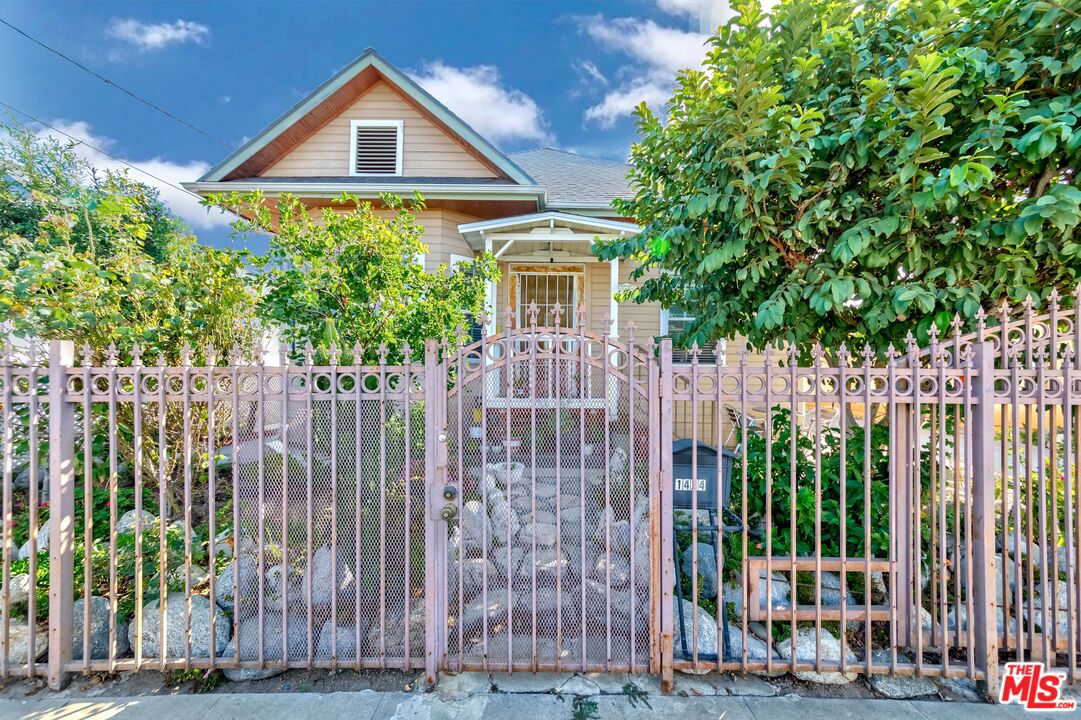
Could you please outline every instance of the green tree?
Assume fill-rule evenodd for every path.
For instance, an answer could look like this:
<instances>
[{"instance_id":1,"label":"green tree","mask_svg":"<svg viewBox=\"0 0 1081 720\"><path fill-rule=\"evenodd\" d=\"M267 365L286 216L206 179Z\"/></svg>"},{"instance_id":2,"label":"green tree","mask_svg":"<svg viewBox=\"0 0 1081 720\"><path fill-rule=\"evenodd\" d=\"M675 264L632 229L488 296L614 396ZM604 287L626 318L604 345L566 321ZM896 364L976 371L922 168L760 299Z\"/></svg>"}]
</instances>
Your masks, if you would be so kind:
<instances>
[{"instance_id":1,"label":"green tree","mask_svg":"<svg viewBox=\"0 0 1081 720\"><path fill-rule=\"evenodd\" d=\"M286 340L300 347L307 342L325 348L333 342L347 359L356 343L364 348L364 362L376 362L380 346L386 346L388 363L400 362L407 342L416 360L421 357L425 340L452 334L464 321L465 314L478 315L484 311L485 281L498 276L495 260L487 255L452 269L443 265L433 273L426 272L414 259L427 252L414 212L425 207L419 195L407 203L397 196L383 195L381 213L372 204L344 193L333 206L312 214L300 199L285 195L272 204L259 193L234 194L209 197L208 202L228 209L243 217L233 227L242 237L254 233L270 235L268 254L254 259L260 291L259 316L267 323L281 328Z\"/></svg>"},{"instance_id":2,"label":"green tree","mask_svg":"<svg viewBox=\"0 0 1081 720\"><path fill-rule=\"evenodd\" d=\"M197 358L208 344L223 350L236 343L248 351L254 344L256 326L243 255L201 245L168 210L155 191L122 173L97 171L75 154L72 146L39 137L26 128L7 126L0 133L0 305L0 317L17 336L73 340L80 346L87 343L99 351L113 342L123 351L138 343L149 361L162 354L170 362L177 362L184 345L195 347Z\"/></svg>"},{"instance_id":3,"label":"green tree","mask_svg":"<svg viewBox=\"0 0 1081 720\"><path fill-rule=\"evenodd\" d=\"M702 69L682 71L664 121L643 105L638 110L638 140L632 151L634 198L615 203L623 215L637 218L644 229L640 236L604 245L599 256L637 259L643 284L632 298L685 307L696 319L679 340L687 343L743 334L755 348L774 342L870 343L877 348L901 341L910 328L924 342L932 322L943 332L956 312L970 321L981 306L1030 297L1039 304L1054 287L1072 289L1081 277L1081 246L1073 236L1081 214L1081 193L1075 186L1081 136L1078 119L1081 108L1081 4L1075 0L871 0L862 4L835 0L785 0L767 16L754 0L740 6L740 15L717 32Z\"/></svg>"}]
</instances>

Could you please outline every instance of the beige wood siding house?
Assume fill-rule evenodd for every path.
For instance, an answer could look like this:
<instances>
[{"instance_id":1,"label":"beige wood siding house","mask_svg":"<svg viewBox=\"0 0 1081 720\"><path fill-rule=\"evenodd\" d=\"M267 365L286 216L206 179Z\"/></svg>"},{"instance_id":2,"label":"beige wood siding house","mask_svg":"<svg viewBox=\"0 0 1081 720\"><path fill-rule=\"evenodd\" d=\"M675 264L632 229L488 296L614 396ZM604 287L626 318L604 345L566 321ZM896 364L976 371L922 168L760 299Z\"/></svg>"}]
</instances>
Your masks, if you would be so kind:
<instances>
[{"instance_id":1,"label":"beige wood siding house","mask_svg":"<svg viewBox=\"0 0 1081 720\"><path fill-rule=\"evenodd\" d=\"M624 236L639 231L633 220L619 217L611 201L630 194L625 163L585 157L547 147L505 155L374 51L368 50L199 180L186 186L196 193L259 189L269 198L289 192L312 206L325 206L344 191L379 205L379 193L424 194L428 209L417 213L428 249L423 261L428 272L488 252L498 257L502 277L489 286L490 332L504 328L509 307L511 325L523 322L524 307L581 304L587 309L589 330L623 334L632 320L637 338L665 334L665 314L657 305L614 302L613 295L631 284L629 262L599 262L591 250L596 239ZM565 313L563 325L575 325L574 313ZM614 318L608 328L602 327L605 316Z\"/></svg>"}]
</instances>

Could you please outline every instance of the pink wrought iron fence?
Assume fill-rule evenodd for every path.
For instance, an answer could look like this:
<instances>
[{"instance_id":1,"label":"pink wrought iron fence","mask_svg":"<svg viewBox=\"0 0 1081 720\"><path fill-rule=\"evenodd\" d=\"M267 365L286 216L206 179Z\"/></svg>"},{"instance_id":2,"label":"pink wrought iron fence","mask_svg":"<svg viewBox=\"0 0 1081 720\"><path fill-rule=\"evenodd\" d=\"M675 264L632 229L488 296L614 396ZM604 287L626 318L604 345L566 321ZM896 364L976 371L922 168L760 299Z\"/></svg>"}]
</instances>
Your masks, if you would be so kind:
<instances>
[{"instance_id":1,"label":"pink wrought iron fence","mask_svg":"<svg viewBox=\"0 0 1081 720\"><path fill-rule=\"evenodd\" d=\"M886 353L812 347L737 354L675 364L670 340L636 337L634 328L590 332L584 315L571 327L535 323L470 342L463 337L428 343L423 357L389 365L381 348L363 364L364 349L304 351L271 364L209 349L147 364L138 349L75 352L69 343L53 342L47 354L7 347L0 370L4 512L0 676L46 674L56 687L72 672L214 667L240 678L290 668L423 668L431 682L439 670L658 672L670 688L675 670L783 673L838 682L881 674L973 678L995 688L1000 660L1039 659L1077 679L1081 492L1079 310L1062 311L1054 294L1040 317L1031 305L979 318L977 329Z\"/></svg>"}]
</instances>

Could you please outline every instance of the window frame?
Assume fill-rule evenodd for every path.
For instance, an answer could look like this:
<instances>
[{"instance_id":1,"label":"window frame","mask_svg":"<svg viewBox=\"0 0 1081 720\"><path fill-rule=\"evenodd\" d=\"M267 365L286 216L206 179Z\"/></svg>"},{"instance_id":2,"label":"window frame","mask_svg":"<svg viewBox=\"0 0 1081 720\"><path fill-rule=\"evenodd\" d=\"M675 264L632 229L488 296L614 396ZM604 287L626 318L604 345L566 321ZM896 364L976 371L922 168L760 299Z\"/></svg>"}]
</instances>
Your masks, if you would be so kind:
<instances>
[{"instance_id":1,"label":"window frame","mask_svg":"<svg viewBox=\"0 0 1081 720\"><path fill-rule=\"evenodd\" d=\"M350 125L350 154L349 175L353 177L363 176L380 177L402 177L404 121L387 119L365 119L363 120L351 120ZM364 127L392 127L397 129L396 142L395 173L357 173L357 130Z\"/></svg>"}]
</instances>

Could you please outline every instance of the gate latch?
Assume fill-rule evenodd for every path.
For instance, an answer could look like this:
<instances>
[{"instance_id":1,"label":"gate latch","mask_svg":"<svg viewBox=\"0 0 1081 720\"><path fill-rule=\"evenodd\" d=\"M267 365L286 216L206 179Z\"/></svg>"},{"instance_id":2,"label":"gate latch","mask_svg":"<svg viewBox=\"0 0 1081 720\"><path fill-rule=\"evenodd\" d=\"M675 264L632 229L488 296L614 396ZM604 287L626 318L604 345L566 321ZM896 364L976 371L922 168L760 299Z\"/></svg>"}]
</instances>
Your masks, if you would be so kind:
<instances>
[{"instance_id":1,"label":"gate latch","mask_svg":"<svg viewBox=\"0 0 1081 720\"><path fill-rule=\"evenodd\" d=\"M450 520L454 518L456 514L456 508L452 503L448 503L441 509L440 514L440 518L444 520Z\"/></svg>"},{"instance_id":2,"label":"gate latch","mask_svg":"<svg viewBox=\"0 0 1081 720\"><path fill-rule=\"evenodd\" d=\"M457 496L457 487L453 485L448 485L443 488L442 494L443 498L449 501L453 501Z\"/></svg>"}]
</instances>

